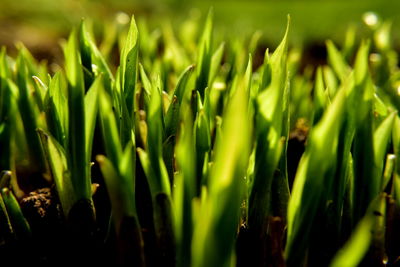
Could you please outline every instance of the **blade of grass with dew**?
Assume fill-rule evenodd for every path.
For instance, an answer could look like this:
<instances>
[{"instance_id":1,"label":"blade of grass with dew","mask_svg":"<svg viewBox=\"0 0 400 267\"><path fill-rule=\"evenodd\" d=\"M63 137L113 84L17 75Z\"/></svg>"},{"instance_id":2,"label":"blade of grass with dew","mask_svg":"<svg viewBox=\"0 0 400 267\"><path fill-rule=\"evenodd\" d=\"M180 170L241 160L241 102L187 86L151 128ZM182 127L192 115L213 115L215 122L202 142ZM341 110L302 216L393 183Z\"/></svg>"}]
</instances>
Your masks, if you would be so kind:
<instances>
[{"instance_id":1,"label":"blade of grass with dew","mask_svg":"<svg viewBox=\"0 0 400 267\"><path fill-rule=\"evenodd\" d=\"M251 127L248 115L248 110L249 94L246 81L245 83L241 77L241 81L234 90L234 93L224 113L221 137L216 143L214 163L210 171L208 193L202 204L196 219L192 244L192 266L196 267L205 266L229 266L232 254L240 216L240 207L242 200L242 196L245 185L245 176L250 153L250 137Z\"/></svg>"},{"instance_id":2,"label":"blade of grass with dew","mask_svg":"<svg viewBox=\"0 0 400 267\"><path fill-rule=\"evenodd\" d=\"M82 19L79 29L79 35L78 33L79 42L79 46L82 64L83 75L84 79L84 85L85 89L89 88L92 83L94 80L93 66L92 61L89 41L88 37L89 35L87 32L86 26L84 20Z\"/></svg>"},{"instance_id":3,"label":"blade of grass with dew","mask_svg":"<svg viewBox=\"0 0 400 267\"><path fill-rule=\"evenodd\" d=\"M82 63L85 68L91 72L94 77L98 76L103 73L105 81L114 80L113 76L104 58L97 47L91 35L87 29L86 24L84 20L82 20L79 31L80 49L81 54L82 58ZM84 87L89 88L88 85Z\"/></svg>"}]
</instances>

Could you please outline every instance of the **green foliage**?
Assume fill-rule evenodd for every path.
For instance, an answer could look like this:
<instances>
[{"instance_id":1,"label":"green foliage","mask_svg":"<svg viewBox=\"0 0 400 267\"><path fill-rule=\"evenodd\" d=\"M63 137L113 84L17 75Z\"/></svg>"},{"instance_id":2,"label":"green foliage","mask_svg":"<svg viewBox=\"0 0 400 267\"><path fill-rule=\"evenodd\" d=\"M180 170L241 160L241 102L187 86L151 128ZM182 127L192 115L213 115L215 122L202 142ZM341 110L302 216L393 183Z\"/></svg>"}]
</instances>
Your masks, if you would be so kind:
<instances>
[{"instance_id":1,"label":"green foliage","mask_svg":"<svg viewBox=\"0 0 400 267\"><path fill-rule=\"evenodd\" d=\"M289 20L281 42L275 49L260 50L262 40L259 32L250 37L221 42L221 36L214 34L212 9L203 24L193 18L175 33L175 27L168 23L153 31L147 22L131 20L129 26L107 31L98 48L89 21L82 21L79 29L73 31L64 46L65 67L53 73L45 64L36 62L27 49L20 45L16 59L9 57L3 48L0 53L0 171L0 250L3 244L36 238L37 225L20 205L22 199L44 186L54 187L56 202L61 204L60 220L66 227L68 244L96 249L115 244L118 264L140 266L265 266L270 264L278 266L353 266L386 261L393 263L399 257L395 225L399 224L400 196L400 120L398 115L400 75L396 53L390 41L390 23L381 23L371 30L371 40L358 42L354 29L349 29L342 50L331 41L327 41L327 65L301 67L301 48L289 46ZM119 58L119 66L112 66L109 61Z\"/></svg>"}]
</instances>

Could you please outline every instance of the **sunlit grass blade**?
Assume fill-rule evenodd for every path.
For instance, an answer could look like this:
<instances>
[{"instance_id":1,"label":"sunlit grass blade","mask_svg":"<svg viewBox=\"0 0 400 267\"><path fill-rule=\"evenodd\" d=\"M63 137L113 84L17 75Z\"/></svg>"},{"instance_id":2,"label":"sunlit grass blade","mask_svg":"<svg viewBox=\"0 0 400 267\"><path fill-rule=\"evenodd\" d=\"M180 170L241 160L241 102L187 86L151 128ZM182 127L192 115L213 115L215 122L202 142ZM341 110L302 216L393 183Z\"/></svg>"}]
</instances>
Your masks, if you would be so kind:
<instances>
[{"instance_id":1,"label":"sunlit grass blade","mask_svg":"<svg viewBox=\"0 0 400 267\"><path fill-rule=\"evenodd\" d=\"M204 97L204 92L205 88L209 86L208 84L210 72L211 63L212 55L212 40L213 18L213 11L214 10L210 9L206 20L203 33L200 42L198 55L197 74L196 85L195 87L199 92L202 98Z\"/></svg>"},{"instance_id":2,"label":"sunlit grass blade","mask_svg":"<svg viewBox=\"0 0 400 267\"><path fill-rule=\"evenodd\" d=\"M193 135L193 120L190 115L191 113L185 111L190 108L187 102L182 108L184 109L181 114L182 122L179 133L175 150L178 173L175 177L175 187L173 192L174 200L175 230L177 242L177 260L178 266L190 266L191 262L191 246L193 230L192 203L195 194L196 176L195 153L195 147Z\"/></svg>"},{"instance_id":3,"label":"sunlit grass blade","mask_svg":"<svg viewBox=\"0 0 400 267\"><path fill-rule=\"evenodd\" d=\"M59 72L54 75L54 76L50 82L49 88L46 96L44 102L44 106L46 117L46 121L49 132L53 135L57 142L61 144L62 147L66 147L66 143L67 137L66 129L68 128L68 124L67 120L68 110L66 102L66 97L63 93L63 89L61 83L61 73Z\"/></svg>"},{"instance_id":4,"label":"sunlit grass blade","mask_svg":"<svg viewBox=\"0 0 400 267\"><path fill-rule=\"evenodd\" d=\"M163 192L169 195L171 190L168 175L166 175L166 170L165 165L162 159L162 142L163 134L162 109L162 105L161 92L159 92L159 88L155 87L152 94L148 113L147 124L148 128L147 153L149 158L151 171L154 174L147 178L154 181L149 181L150 189L154 198L158 192Z\"/></svg>"},{"instance_id":5,"label":"sunlit grass blade","mask_svg":"<svg viewBox=\"0 0 400 267\"><path fill-rule=\"evenodd\" d=\"M200 194L202 184L205 184L205 181L203 181L203 172L204 164L208 164L205 160L207 155L211 148L211 142L210 127L207 115L202 107L198 112L196 119L194 122L194 138L196 155L195 160L196 158L196 168L195 166L196 174L196 194Z\"/></svg>"},{"instance_id":6,"label":"sunlit grass blade","mask_svg":"<svg viewBox=\"0 0 400 267\"><path fill-rule=\"evenodd\" d=\"M158 255L161 257L160 260L169 266L174 264L176 260L174 228L173 221L173 216L171 200L171 184L167 169L163 159L163 147L162 143L164 132L163 120L162 99L160 84L160 78L153 85L148 111L147 124L147 142L146 151L140 148L137 149L138 155L149 185L153 209L153 218L158 250Z\"/></svg>"},{"instance_id":7,"label":"sunlit grass blade","mask_svg":"<svg viewBox=\"0 0 400 267\"><path fill-rule=\"evenodd\" d=\"M314 91L314 112L313 116L314 124L315 124L319 121L322 116L323 112L325 109L327 104L327 100L324 82L323 77L322 69L320 66L317 70Z\"/></svg>"},{"instance_id":8,"label":"sunlit grass blade","mask_svg":"<svg viewBox=\"0 0 400 267\"><path fill-rule=\"evenodd\" d=\"M111 200L113 213L112 214L116 230L120 252L120 264L134 264L138 266L145 266L143 246L143 240L136 210L135 191L135 184L133 162L132 147L128 145L123 153L119 166L113 166L113 163L103 156L97 156L97 160L104 176Z\"/></svg>"},{"instance_id":9,"label":"sunlit grass blade","mask_svg":"<svg viewBox=\"0 0 400 267\"><path fill-rule=\"evenodd\" d=\"M342 81L345 79L348 74L350 69L342 54L341 53L336 47L333 42L329 40L326 44L327 45L328 57L330 64L335 72L338 78Z\"/></svg>"},{"instance_id":10,"label":"sunlit grass blade","mask_svg":"<svg viewBox=\"0 0 400 267\"><path fill-rule=\"evenodd\" d=\"M67 163L66 153L62 146L51 136L42 129L38 129L38 131L45 153L48 162L52 177L56 187L62 208L65 217L67 217L74 203L78 200L76 195L74 194L73 187L70 180L70 174Z\"/></svg>"},{"instance_id":11,"label":"sunlit grass blade","mask_svg":"<svg viewBox=\"0 0 400 267\"><path fill-rule=\"evenodd\" d=\"M288 236L286 248L287 265L292 266L299 262L302 262L310 240L309 239L317 209L320 204L324 184L330 184L332 178L330 174L331 170L336 167L337 148L339 136L339 132L341 127L343 114L346 106L346 87L342 87L335 96L334 101L329 107L324 115L312 131L308 141L309 142L305 152L301 159L296 175L288 208Z\"/></svg>"},{"instance_id":12,"label":"sunlit grass blade","mask_svg":"<svg viewBox=\"0 0 400 267\"><path fill-rule=\"evenodd\" d=\"M218 74L219 71L221 66L221 62L224 54L225 48L225 43L221 43L217 49L213 54L211 58L210 70L208 80L208 85L210 86L212 85L214 80Z\"/></svg>"},{"instance_id":13,"label":"sunlit grass blade","mask_svg":"<svg viewBox=\"0 0 400 267\"><path fill-rule=\"evenodd\" d=\"M120 63L120 74L121 78L120 80L122 92L127 109L130 115L131 120L133 118L134 106L134 101L135 89L137 80L138 66L139 38L139 34L134 17L132 16L130 25L127 37L126 36L125 44L121 52Z\"/></svg>"},{"instance_id":14,"label":"sunlit grass blade","mask_svg":"<svg viewBox=\"0 0 400 267\"><path fill-rule=\"evenodd\" d=\"M181 104L184 99L187 89L188 82L195 68L195 66L193 65L191 65L185 69L182 73L179 78L176 86L174 92L174 96L175 94L177 98L180 104Z\"/></svg>"},{"instance_id":15,"label":"sunlit grass blade","mask_svg":"<svg viewBox=\"0 0 400 267\"><path fill-rule=\"evenodd\" d=\"M73 31L69 38L68 43L65 49L66 67L66 71L68 83L68 110L69 116L67 160L71 175L71 180L77 200L83 199L90 200L91 198L91 182L88 171L89 162L87 161L86 150L85 112L84 93L84 82L80 55L78 50L77 37L76 31Z\"/></svg>"},{"instance_id":16,"label":"sunlit grass blade","mask_svg":"<svg viewBox=\"0 0 400 267\"><path fill-rule=\"evenodd\" d=\"M236 88L233 89L234 93L224 113L221 138L217 140L215 151L214 163L210 171L208 193L205 197L204 201L201 205L199 213L197 217L193 236L192 249L192 266L229 266L240 216L240 206L245 182L244 177L246 173L250 152L250 137L251 127L248 115L248 103L249 93L247 87L247 83L243 83L243 78Z\"/></svg>"},{"instance_id":17,"label":"sunlit grass blade","mask_svg":"<svg viewBox=\"0 0 400 267\"><path fill-rule=\"evenodd\" d=\"M392 112L377 128L374 133L374 156L375 162L377 169L377 173L378 177L382 177L384 164L385 160L385 156L387 153L389 143L391 139L391 135L393 127L394 121L397 115L397 112Z\"/></svg>"},{"instance_id":18,"label":"sunlit grass blade","mask_svg":"<svg viewBox=\"0 0 400 267\"><path fill-rule=\"evenodd\" d=\"M84 98L85 112L85 132L86 154L86 162L91 162L92 150L93 140L95 129L97 118L99 102L98 99L99 92L102 88L103 76L98 76L92 85L87 92ZM89 168L88 175L90 178L90 163L86 167Z\"/></svg>"},{"instance_id":19,"label":"sunlit grass blade","mask_svg":"<svg viewBox=\"0 0 400 267\"><path fill-rule=\"evenodd\" d=\"M82 20L79 31L79 37L80 43L79 43L83 66L94 76L91 82L95 79L94 78L102 73L107 80L113 80L113 76L104 58L97 47L91 35L87 29L86 24L84 20ZM87 90L91 84L86 85L86 79L85 82L85 86Z\"/></svg>"},{"instance_id":20,"label":"sunlit grass blade","mask_svg":"<svg viewBox=\"0 0 400 267\"><path fill-rule=\"evenodd\" d=\"M282 207L279 202L273 204L273 190L278 190L283 193L283 188L272 189L274 179L287 179L286 172L286 161L282 160L282 165L281 174L275 176L275 171L278 167L282 152L286 152L286 147L285 140L288 133L288 103L289 99L287 79L287 64L286 66L288 40L289 20L285 34L280 44L270 58L264 61L264 69L263 73L270 72L264 77L270 81L262 80L260 86L260 92L256 99L257 103L255 110L256 114L255 117L256 123L255 128L256 142L254 175L254 179L250 190L248 214L248 226L252 241L248 245L254 247L253 253L257 254L256 249L267 245L267 233L269 217L276 215L273 211L273 205L279 211ZM254 255L250 257L256 262L260 261L262 255ZM276 181L276 185L280 186L282 181ZM285 216L287 214L279 214Z\"/></svg>"},{"instance_id":21,"label":"sunlit grass blade","mask_svg":"<svg viewBox=\"0 0 400 267\"><path fill-rule=\"evenodd\" d=\"M341 250L340 249L330 265L332 267L354 267L358 266L364 256L367 252L372 238L371 234L371 230L373 223L373 216L367 214L358 224L353 234L350 239Z\"/></svg>"},{"instance_id":22,"label":"sunlit grass blade","mask_svg":"<svg viewBox=\"0 0 400 267\"><path fill-rule=\"evenodd\" d=\"M101 106L100 113L101 117L103 137L106 153L108 158L114 166L118 166L119 162L122 157L122 147L120 142L118 129L117 124L112 108L111 103L111 99L104 91L100 90L99 102L99 106Z\"/></svg>"}]
</instances>

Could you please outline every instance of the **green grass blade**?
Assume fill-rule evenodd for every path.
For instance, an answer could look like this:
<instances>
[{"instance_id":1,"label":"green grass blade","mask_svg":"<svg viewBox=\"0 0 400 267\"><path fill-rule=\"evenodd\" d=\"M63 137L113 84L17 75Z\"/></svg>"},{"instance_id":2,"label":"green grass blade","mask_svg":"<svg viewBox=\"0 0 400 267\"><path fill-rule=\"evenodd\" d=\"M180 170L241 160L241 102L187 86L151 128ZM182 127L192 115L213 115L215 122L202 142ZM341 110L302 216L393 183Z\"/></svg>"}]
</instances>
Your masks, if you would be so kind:
<instances>
[{"instance_id":1,"label":"green grass blade","mask_svg":"<svg viewBox=\"0 0 400 267\"><path fill-rule=\"evenodd\" d=\"M324 183L330 183L329 170L335 168L336 162L339 133L341 126L343 114L346 106L346 87L342 87L338 92L333 102L329 107L319 123L315 127L311 133L305 153L301 159L293 186L291 197L289 201L288 212L288 237L286 251L287 264L292 265L302 261L308 246L313 221L316 215L316 211L321 200Z\"/></svg>"},{"instance_id":2,"label":"green grass blade","mask_svg":"<svg viewBox=\"0 0 400 267\"><path fill-rule=\"evenodd\" d=\"M113 216L116 222L117 232L120 230L122 220L125 216L130 217L137 217L136 208L134 179L132 169L132 147L128 146L125 153L121 159L124 166L124 170L118 166L114 166L112 162L102 155L97 156L97 161L99 162L101 170L104 176L111 200L113 212ZM126 165L131 169L127 170Z\"/></svg>"},{"instance_id":3,"label":"green grass blade","mask_svg":"<svg viewBox=\"0 0 400 267\"><path fill-rule=\"evenodd\" d=\"M31 229L29 224L23 215L23 214L17 200L12 192L7 188L1 189L1 194L10 219L11 224L14 231L17 239L21 240L25 240L31 238Z\"/></svg>"},{"instance_id":4,"label":"green grass blade","mask_svg":"<svg viewBox=\"0 0 400 267\"><path fill-rule=\"evenodd\" d=\"M94 133L96 123L97 119L98 109L99 104L98 97L99 93L102 89L103 77L99 75L94 82L87 92L84 98L85 112L85 133L86 153L87 159L86 157L86 162L90 162L92 154L92 149Z\"/></svg>"},{"instance_id":5,"label":"green grass blade","mask_svg":"<svg viewBox=\"0 0 400 267\"><path fill-rule=\"evenodd\" d=\"M358 266L364 256L367 252L372 238L371 231L373 224L373 216L365 216L358 224L353 234L350 239L341 250L339 250L335 257L330 265L332 267L354 267Z\"/></svg>"},{"instance_id":6,"label":"green grass blade","mask_svg":"<svg viewBox=\"0 0 400 267\"><path fill-rule=\"evenodd\" d=\"M108 159L112 162L113 166L118 166L119 162L122 157L122 147L120 141L117 127L117 123L112 109L111 100L104 91L100 91L100 98L99 102L101 119L102 125L103 139L105 143L105 148Z\"/></svg>"},{"instance_id":7,"label":"green grass blade","mask_svg":"<svg viewBox=\"0 0 400 267\"><path fill-rule=\"evenodd\" d=\"M375 163L377 167L377 172L379 179L382 175L383 169L386 153L387 155L388 146L391 139L391 135L395 119L397 115L397 112L392 112L378 127L374 132L374 155Z\"/></svg>"},{"instance_id":8,"label":"green grass blade","mask_svg":"<svg viewBox=\"0 0 400 267\"><path fill-rule=\"evenodd\" d=\"M284 145L282 141L288 133L287 125L288 115L287 110L288 106L287 66L286 62L288 41L287 41L290 21L288 17L288 22L285 34L280 44L268 61L269 67L264 66L264 72L268 69L271 71L271 75L269 85L257 96L256 121L256 125L255 130L257 138L255 160L254 180L249 198L249 228L252 228L253 234L258 235L267 232L263 230L268 220L268 216L272 216L272 202L271 189L275 170L278 165ZM276 179L285 179L285 174L281 177L276 177ZM285 172L285 165L281 171Z\"/></svg>"},{"instance_id":9,"label":"green grass blade","mask_svg":"<svg viewBox=\"0 0 400 267\"><path fill-rule=\"evenodd\" d=\"M78 199L91 199L91 183L88 171L88 165L86 151L85 115L84 98L84 82L80 55L78 49L76 32L74 31L70 36L65 51L66 67L66 71L68 83L68 109L69 113L68 146L68 165L71 172L71 179L74 191Z\"/></svg>"},{"instance_id":10,"label":"green grass blade","mask_svg":"<svg viewBox=\"0 0 400 267\"><path fill-rule=\"evenodd\" d=\"M14 236L14 232L9 215L8 214L6 206L3 199L2 195L0 193L0 242L4 243L9 242L11 241Z\"/></svg>"},{"instance_id":11,"label":"green grass blade","mask_svg":"<svg viewBox=\"0 0 400 267\"><path fill-rule=\"evenodd\" d=\"M193 230L192 205L192 202L195 195L196 177L195 153L195 146L193 136L193 120L190 115L190 112L183 112L181 116L183 122L182 122L178 137L175 151L177 168L179 174L175 178L175 187L173 193L174 198L175 230L177 242L177 258L178 266L190 266L191 260L191 246ZM190 106L186 105L182 110L188 110Z\"/></svg>"},{"instance_id":12,"label":"green grass blade","mask_svg":"<svg viewBox=\"0 0 400 267\"><path fill-rule=\"evenodd\" d=\"M243 83L243 79L236 88L223 117L222 134L222 138L217 141L215 152L215 158L214 163L210 172L209 193L204 200L199 214L197 217L193 236L192 249L192 266L196 267L203 266L227 266L230 262L240 215L240 207L245 182L244 178L248 163L250 152L250 137L251 127L248 115L248 104L249 94L246 87L247 83Z\"/></svg>"},{"instance_id":13,"label":"green grass blade","mask_svg":"<svg viewBox=\"0 0 400 267\"><path fill-rule=\"evenodd\" d=\"M29 149L29 153L32 169L37 169L37 171L44 173L46 172L46 166L44 162L44 159L39 137L36 132L37 124L37 111L34 106L30 94L27 81L27 67L25 61L25 59L21 53L17 59L16 66L18 71L17 74L17 83L19 90L18 106L21 116Z\"/></svg>"},{"instance_id":14,"label":"green grass blade","mask_svg":"<svg viewBox=\"0 0 400 267\"><path fill-rule=\"evenodd\" d=\"M134 178L133 167L132 145L128 145L121 159L121 164L115 168L112 162L102 155L97 156L97 161L99 162L101 170L105 179L107 188L111 199L112 209L112 214L115 224L119 247L122 248L120 263L127 264L133 264L136 266L144 266L144 261L143 240L140 227L137 216L136 208ZM127 248L132 248L132 246L136 249L132 251L127 250Z\"/></svg>"},{"instance_id":15,"label":"green grass blade","mask_svg":"<svg viewBox=\"0 0 400 267\"><path fill-rule=\"evenodd\" d=\"M321 118L327 104L327 99L325 91L325 87L323 77L322 69L320 66L317 70L314 91L314 120L314 124L316 124L320 119Z\"/></svg>"},{"instance_id":16,"label":"green grass blade","mask_svg":"<svg viewBox=\"0 0 400 267\"><path fill-rule=\"evenodd\" d=\"M332 41L328 40L326 44L327 45L328 57L329 62L336 74L338 78L342 81L346 78L348 74L350 69L343 56L339 50L336 47Z\"/></svg>"},{"instance_id":17,"label":"green grass blade","mask_svg":"<svg viewBox=\"0 0 400 267\"><path fill-rule=\"evenodd\" d=\"M208 118L203 108L201 108L198 113L198 114L194 123L194 136L196 156L196 186L196 191L198 195L200 193L201 185L204 184L203 177L203 172L204 164L206 163L205 159L211 148L211 142L210 127L209 123Z\"/></svg>"},{"instance_id":18,"label":"green grass blade","mask_svg":"<svg viewBox=\"0 0 400 267\"><path fill-rule=\"evenodd\" d=\"M135 20L132 15L130 26L126 40L125 39L125 44L121 52L120 67L121 83L121 87L126 105L128 111L131 119L133 118L134 106L134 102L135 88L137 80L138 65L139 35Z\"/></svg>"},{"instance_id":19,"label":"green grass blade","mask_svg":"<svg viewBox=\"0 0 400 267\"><path fill-rule=\"evenodd\" d=\"M154 179L154 182L149 184L155 184L157 185L152 192L153 198L158 192L163 192L169 195L170 193L170 183L165 165L162 159L162 142L164 129L162 121L162 104L161 93L159 92L159 88L154 88L151 98L148 114L147 122L148 128L147 147L148 151L148 155L150 162L150 166L155 177L148 177L148 179Z\"/></svg>"},{"instance_id":20,"label":"green grass blade","mask_svg":"<svg viewBox=\"0 0 400 267\"><path fill-rule=\"evenodd\" d=\"M221 62L224 54L225 48L225 43L221 43L217 49L213 54L211 59L210 70L207 84L211 87L221 67Z\"/></svg>"},{"instance_id":21,"label":"green grass blade","mask_svg":"<svg viewBox=\"0 0 400 267\"><path fill-rule=\"evenodd\" d=\"M78 202L77 196L78 197L75 193L69 176L71 175L67 163L66 153L62 146L49 134L42 129L38 129L38 131L45 153L50 169L57 191L60 200L64 215L67 217L72 207L77 200Z\"/></svg>"},{"instance_id":22,"label":"green grass blade","mask_svg":"<svg viewBox=\"0 0 400 267\"><path fill-rule=\"evenodd\" d=\"M13 135L15 124L16 101L12 94L10 84L5 77L0 77L0 146L1 150L0 159L0 170L12 169L12 153Z\"/></svg>"},{"instance_id":23,"label":"green grass blade","mask_svg":"<svg viewBox=\"0 0 400 267\"><path fill-rule=\"evenodd\" d=\"M179 78L176 86L174 92L174 96L175 94L177 98L180 104L181 104L184 99L185 96L188 83L195 68L195 66L193 65L191 65L185 69L182 73Z\"/></svg>"},{"instance_id":24,"label":"green grass blade","mask_svg":"<svg viewBox=\"0 0 400 267\"><path fill-rule=\"evenodd\" d=\"M202 98L204 97L204 92L205 88L209 86L208 83L210 73L212 54L212 40L213 18L213 11L214 10L210 9L205 24L203 33L200 41L199 50L198 62L197 73L196 85L195 87L199 92Z\"/></svg>"},{"instance_id":25,"label":"green grass blade","mask_svg":"<svg viewBox=\"0 0 400 267\"><path fill-rule=\"evenodd\" d=\"M113 76L104 58L97 47L91 35L87 29L86 24L83 19L80 26L79 36L80 42L80 48L83 66L93 74L93 76L97 76L103 74L106 78L104 79L113 80Z\"/></svg>"}]
</instances>

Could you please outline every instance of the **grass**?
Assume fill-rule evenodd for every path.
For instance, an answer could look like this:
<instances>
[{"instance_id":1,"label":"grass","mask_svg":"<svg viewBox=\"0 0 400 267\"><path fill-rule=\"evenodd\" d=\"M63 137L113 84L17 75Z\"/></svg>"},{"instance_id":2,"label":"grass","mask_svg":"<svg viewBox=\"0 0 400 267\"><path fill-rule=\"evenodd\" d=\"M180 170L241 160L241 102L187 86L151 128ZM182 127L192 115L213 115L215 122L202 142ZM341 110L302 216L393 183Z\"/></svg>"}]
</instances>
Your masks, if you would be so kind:
<instances>
[{"instance_id":1,"label":"grass","mask_svg":"<svg viewBox=\"0 0 400 267\"><path fill-rule=\"evenodd\" d=\"M267 48L260 53L260 32L248 38L227 39L223 43L216 36L213 25L215 13L211 10L204 22L189 19L182 27L188 32L183 39L176 35L176 29L167 23L160 28L150 30L145 21L131 19L129 27L111 30L101 47L117 48L118 61L112 49L98 48L89 21L82 21L62 46L65 57L64 68L52 73L46 64L38 62L22 45L16 58L8 56L4 47L0 54L0 244L0 253L9 263L60 263L61 256L72 262L151 266L344 266L395 263L400 254L396 225L399 220L399 130L399 73L397 55L392 45L390 24L381 21L369 28L370 37L360 42L350 28L340 49L333 41L326 41L327 65L300 67L301 48L288 45L293 23L289 19L280 43L273 51ZM50 197L42 194L40 188L48 188ZM16 257L21 251L28 255L23 258Z\"/></svg>"}]
</instances>

